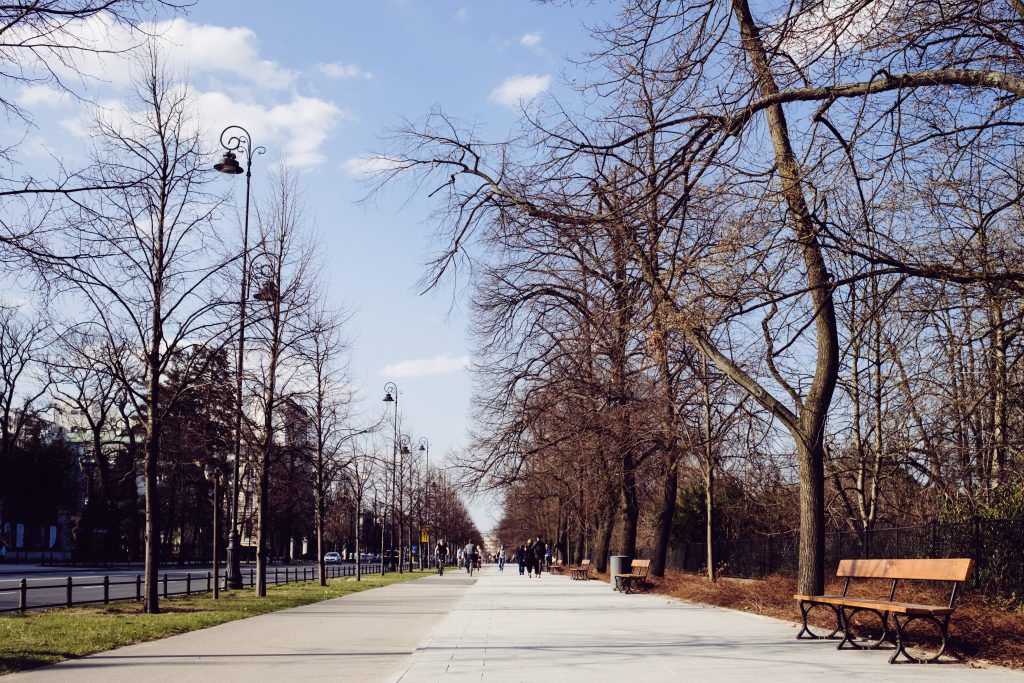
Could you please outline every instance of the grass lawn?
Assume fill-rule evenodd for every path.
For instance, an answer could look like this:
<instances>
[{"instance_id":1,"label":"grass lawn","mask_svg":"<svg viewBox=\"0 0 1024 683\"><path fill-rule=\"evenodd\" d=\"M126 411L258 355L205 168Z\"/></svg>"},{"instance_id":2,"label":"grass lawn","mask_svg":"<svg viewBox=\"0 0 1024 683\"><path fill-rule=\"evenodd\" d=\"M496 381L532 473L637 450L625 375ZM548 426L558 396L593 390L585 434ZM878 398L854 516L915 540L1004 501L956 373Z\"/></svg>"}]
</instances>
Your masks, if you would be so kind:
<instances>
[{"instance_id":1,"label":"grass lawn","mask_svg":"<svg viewBox=\"0 0 1024 683\"><path fill-rule=\"evenodd\" d=\"M11 673L118 647L204 628L231 621L338 597L431 574L431 570L400 574L364 575L360 582L347 578L330 579L326 587L320 587L315 581L268 587L268 597L259 600L250 589L221 593L220 601L207 597L174 597L160 600L161 614L143 614L140 603L124 601L108 605L0 615L0 674Z\"/></svg>"}]
</instances>

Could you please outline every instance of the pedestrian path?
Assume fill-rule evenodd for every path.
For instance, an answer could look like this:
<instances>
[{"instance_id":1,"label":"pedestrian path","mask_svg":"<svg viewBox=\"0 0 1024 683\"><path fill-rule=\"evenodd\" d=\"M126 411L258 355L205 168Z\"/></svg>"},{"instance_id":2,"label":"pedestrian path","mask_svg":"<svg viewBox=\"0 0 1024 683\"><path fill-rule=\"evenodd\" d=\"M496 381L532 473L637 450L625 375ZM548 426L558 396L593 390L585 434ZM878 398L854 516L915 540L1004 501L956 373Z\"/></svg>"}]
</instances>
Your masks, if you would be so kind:
<instances>
[{"instance_id":1,"label":"pedestrian path","mask_svg":"<svg viewBox=\"0 0 1024 683\"><path fill-rule=\"evenodd\" d=\"M834 641L795 641L796 628L787 622L742 612L689 604L655 595L621 595L601 581L580 582L549 575L533 579L489 568L410 658L398 680L402 683L429 681L585 681L767 681L878 680L911 681L1024 681L1024 674L1004 669L972 669L959 665L888 665L889 652L836 650Z\"/></svg>"},{"instance_id":2,"label":"pedestrian path","mask_svg":"<svg viewBox=\"0 0 1024 683\"><path fill-rule=\"evenodd\" d=\"M724 609L698 606L655 595L619 595L604 582L576 582L551 574L532 579L489 566L471 578L459 570L315 604L220 625L212 628L110 651L11 677L29 682L214 681L218 683L307 680L397 681L401 683L479 681L582 682L625 681L794 681L849 680L1024 682L1024 673L1002 669L973 669L959 665L888 665L888 652L836 651L834 642L795 641L795 627L788 622Z\"/></svg>"},{"instance_id":3,"label":"pedestrian path","mask_svg":"<svg viewBox=\"0 0 1024 683\"><path fill-rule=\"evenodd\" d=\"M434 577L364 591L340 598L218 625L207 629L122 648L3 678L7 681L98 683L150 683L200 681L259 683L265 681L326 680L377 681L394 680L416 648L451 610L473 582L457 575Z\"/></svg>"}]
</instances>

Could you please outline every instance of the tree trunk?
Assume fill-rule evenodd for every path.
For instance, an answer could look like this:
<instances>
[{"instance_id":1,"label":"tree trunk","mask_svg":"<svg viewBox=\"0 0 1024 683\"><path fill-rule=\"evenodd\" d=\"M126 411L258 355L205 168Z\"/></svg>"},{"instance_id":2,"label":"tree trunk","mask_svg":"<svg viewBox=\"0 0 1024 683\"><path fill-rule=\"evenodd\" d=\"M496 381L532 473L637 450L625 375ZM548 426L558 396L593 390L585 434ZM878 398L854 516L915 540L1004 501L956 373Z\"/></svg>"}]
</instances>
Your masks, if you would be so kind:
<instances>
[{"instance_id":1,"label":"tree trunk","mask_svg":"<svg viewBox=\"0 0 1024 683\"><path fill-rule=\"evenodd\" d=\"M813 305L817 351L814 379L802 403L796 406L800 420L787 426L793 435L799 460L801 528L798 579L798 591L818 596L824 590L824 472L823 441L826 418L838 376L838 335L831 281L818 237L818 229L804 195L802 170L793 149L783 108L777 103L764 109L775 156L776 168L799 246ZM746 0L733 0L734 13L740 25L743 46L753 67L756 83L762 97L771 97L779 93L766 50Z\"/></svg>"},{"instance_id":2,"label":"tree trunk","mask_svg":"<svg viewBox=\"0 0 1024 683\"><path fill-rule=\"evenodd\" d=\"M667 553L676 505L678 482L678 474L675 460L665 463L665 469L663 473L661 502L656 517L656 541L651 566L651 575L658 577L665 576ZM665 454L666 459L670 460L669 455Z\"/></svg>"},{"instance_id":3,"label":"tree trunk","mask_svg":"<svg viewBox=\"0 0 1024 683\"><path fill-rule=\"evenodd\" d=\"M637 489L636 472L632 454L623 457L623 489L622 493L623 509L623 542L620 551L631 558L636 557L636 544L639 515L639 497Z\"/></svg>"},{"instance_id":4,"label":"tree trunk","mask_svg":"<svg viewBox=\"0 0 1024 683\"><path fill-rule=\"evenodd\" d=\"M592 560L594 562L596 571L601 572L606 572L609 548L614 527L613 500L616 504L619 500L610 496L606 497L607 507L598 513L598 526L594 552L595 556Z\"/></svg>"},{"instance_id":5,"label":"tree trunk","mask_svg":"<svg viewBox=\"0 0 1024 683\"><path fill-rule=\"evenodd\" d=\"M709 582L715 583L717 576L717 570L716 566L717 560L714 545L716 538L715 528L716 520L716 509L714 492L715 474L715 467L714 460L709 457L705 463L705 496L706 518L706 550L707 574Z\"/></svg>"},{"instance_id":6,"label":"tree trunk","mask_svg":"<svg viewBox=\"0 0 1024 683\"><path fill-rule=\"evenodd\" d=\"M824 451L822 443L815 444L810 447L798 442L797 449L800 483L800 527L798 565L798 590L803 593L808 590L813 592L804 594L821 595L824 587Z\"/></svg>"}]
</instances>

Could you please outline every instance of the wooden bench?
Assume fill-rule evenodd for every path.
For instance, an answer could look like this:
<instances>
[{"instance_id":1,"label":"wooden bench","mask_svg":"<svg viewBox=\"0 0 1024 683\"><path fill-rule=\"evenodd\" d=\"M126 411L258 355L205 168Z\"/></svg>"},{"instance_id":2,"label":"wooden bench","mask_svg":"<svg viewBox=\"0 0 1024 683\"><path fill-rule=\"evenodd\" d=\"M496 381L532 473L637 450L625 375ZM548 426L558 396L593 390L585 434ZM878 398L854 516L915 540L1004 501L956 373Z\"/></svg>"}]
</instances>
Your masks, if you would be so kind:
<instances>
[{"instance_id":1,"label":"wooden bench","mask_svg":"<svg viewBox=\"0 0 1024 683\"><path fill-rule=\"evenodd\" d=\"M627 594L638 587L642 590L646 591L647 587L647 578L651 560L646 560L634 559L631 563L631 570L629 574L623 573L615 574L614 578L615 584L615 589Z\"/></svg>"},{"instance_id":2,"label":"wooden bench","mask_svg":"<svg viewBox=\"0 0 1024 683\"><path fill-rule=\"evenodd\" d=\"M573 580L590 580L591 559L583 559L580 565L576 566L570 567L570 578Z\"/></svg>"},{"instance_id":3,"label":"wooden bench","mask_svg":"<svg viewBox=\"0 0 1024 683\"><path fill-rule=\"evenodd\" d=\"M553 574L557 574L561 575L565 570L565 566L564 562L560 560L555 560L549 567L548 571Z\"/></svg>"},{"instance_id":4,"label":"wooden bench","mask_svg":"<svg viewBox=\"0 0 1024 683\"><path fill-rule=\"evenodd\" d=\"M839 649L849 645L857 649L875 649L889 638L889 620L891 616L895 632L896 650L888 661L893 664L901 654L910 662L925 663L936 662L946 650L949 620L952 614L960 583L967 579L974 563L971 559L862 559L840 561L836 576L845 579L842 595L793 595L801 607L802 628L796 638L833 638L842 631ZM948 602L944 605L927 605L895 601L896 589L900 580L940 581L952 583ZM907 652L906 627L915 620L928 621L936 626L941 636L941 646L932 657L920 658ZM866 644L854 640L850 621L859 612L874 613L881 622L882 634L876 641ZM851 579L872 579L891 580L887 599L868 599L848 596ZM831 607L836 617L836 626L830 635L817 635L808 627L807 616L811 609L820 605Z\"/></svg>"}]
</instances>

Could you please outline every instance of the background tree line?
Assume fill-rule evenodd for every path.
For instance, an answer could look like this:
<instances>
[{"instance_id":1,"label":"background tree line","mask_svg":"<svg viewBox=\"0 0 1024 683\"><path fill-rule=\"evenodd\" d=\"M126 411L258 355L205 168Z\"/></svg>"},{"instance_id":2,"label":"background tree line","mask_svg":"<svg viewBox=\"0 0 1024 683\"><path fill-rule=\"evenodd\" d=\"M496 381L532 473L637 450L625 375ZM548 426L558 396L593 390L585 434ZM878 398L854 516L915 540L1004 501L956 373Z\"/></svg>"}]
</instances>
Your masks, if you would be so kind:
<instances>
[{"instance_id":1,"label":"background tree line","mask_svg":"<svg viewBox=\"0 0 1024 683\"><path fill-rule=\"evenodd\" d=\"M230 212L236 192L213 170L215 139L196 118L195 95L180 75L170 70L153 27L157 17L182 13L189 4L160 0L11 2L0 9L0 81L9 86L45 84L75 98L90 76L71 83L60 75L99 53L133 62L134 90L122 103L93 111L89 164L71 170L59 164L52 178L34 177L21 171L18 142L0 148L0 274L16 294L0 304L0 521L52 527L59 508L68 510L73 557L88 560L145 560L145 611L159 612L157 574L160 564L208 556L212 535L224 538L227 528L211 529L212 506L218 506L225 527L232 507L230 477L236 439L240 440L240 523L257 565L256 592L265 594L267 561L322 556L329 549L358 550L360 541L382 550L386 517L411 526L414 500L424 501L427 487L443 505L434 517L464 536L479 535L445 478L423 476L401 490L403 517L389 488L386 448L373 437L382 419L359 413L347 373L346 311L327 304L312 218L305 214L300 180L283 165L255 200L255 240L247 244ZM90 20L125 28L137 44L116 52L83 29ZM8 118L33 126L30 113L2 95L0 106ZM243 320L247 320L245 352L238 352ZM26 543L49 548L48 538ZM223 482L215 501L213 479Z\"/></svg>"},{"instance_id":2,"label":"background tree line","mask_svg":"<svg viewBox=\"0 0 1024 683\"><path fill-rule=\"evenodd\" d=\"M825 531L985 515L1018 516L1022 491L1020 450L1021 174L1022 15L1019 3L964 0L912 4L887 0L815 1L752 8L746 0L698 3L626 0L615 23L594 27L594 51L577 94L525 105L520 131L503 142L480 141L471 126L440 110L396 130L373 188L404 181L427 185L440 205L441 253L424 281L434 287L470 271L478 348L477 437L463 464L476 480L508 492L504 532L518 537L541 524L570 561L591 553L602 568L607 550L649 552L660 575L672 539L800 531L799 591L823 588ZM708 573L713 579L716 562L709 542Z\"/></svg>"}]
</instances>

